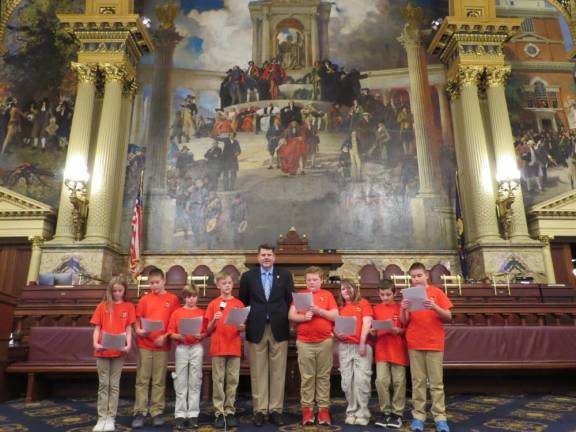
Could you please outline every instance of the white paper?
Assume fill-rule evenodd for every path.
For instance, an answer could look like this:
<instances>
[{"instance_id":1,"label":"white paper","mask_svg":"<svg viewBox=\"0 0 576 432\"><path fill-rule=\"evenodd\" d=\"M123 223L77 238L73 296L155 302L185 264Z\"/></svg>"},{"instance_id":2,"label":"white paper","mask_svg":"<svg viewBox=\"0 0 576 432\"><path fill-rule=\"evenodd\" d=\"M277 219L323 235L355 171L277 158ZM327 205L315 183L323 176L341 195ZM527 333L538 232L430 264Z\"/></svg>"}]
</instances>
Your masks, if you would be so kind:
<instances>
[{"instance_id":1,"label":"white paper","mask_svg":"<svg viewBox=\"0 0 576 432\"><path fill-rule=\"evenodd\" d=\"M301 312L307 312L313 305L313 295L309 291L305 293L293 293L293 298L296 311Z\"/></svg>"},{"instance_id":2,"label":"white paper","mask_svg":"<svg viewBox=\"0 0 576 432\"><path fill-rule=\"evenodd\" d=\"M186 336L199 336L201 331L203 319L202 317L196 317L192 318L184 318L180 319L179 324L179 334Z\"/></svg>"},{"instance_id":3,"label":"white paper","mask_svg":"<svg viewBox=\"0 0 576 432\"><path fill-rule=\"evenodd\" d=\"M392 320L373 320L372 323L372 329L375 330L390 330L394 328L394 325Z\"/></svg>"},{"instance_id":4,"label":"white paper","mask_svg":"<svg viewBox=\"0 0 576 432\"><path fill-rule=\"evenodd\" d=\"M356 330L357 318L355 317L351 317L337 316L335 322L335 332L343 335L350 336L356 334Z\"/></svg>"},{"instance_id":5,"label":"white paper","mask_svg":"<svg viewBox=\"0 0 576 432\"><path fill-rule=\"evenodd\" d=\"M142 329L146 332L162 331L165 329L163 320L150 320L143 318L141 318L141 323Z\"/></svg>"},{"instance_id":6,"label":"white paper","mask_svg":"<svg viewBox=\"0 0 576 432\"><path fill-rule=\"evenodd\" d=\"M416 287L406 288L401 291L403 298L408 300L409 304L408 311L412 312L425 309L423 303L427 298L426 288L423 286L418 286Z\"/></svg>"},{"instance_id":7,"label":"white paper","mask_svg":"<svg viewBox=\"0 0 576 432\"><path fill-rule=\"evenodd\" d=\"M123 350L126 345L126 333L116 334L111 334L103 331L102 340L102 345L104 349Z\"/></svg>"},{"instance_id":8,"label":"white paper","mask_svg":"<svg viewBox=\"0 0 576 432\"><path fill-rule=\"evenodd\" d=\"M230 310L225 319L224 324L236 326L237 327L244 324L250 311L250 306L242 308L234 308Z\"/></svg>"}]
</instances>

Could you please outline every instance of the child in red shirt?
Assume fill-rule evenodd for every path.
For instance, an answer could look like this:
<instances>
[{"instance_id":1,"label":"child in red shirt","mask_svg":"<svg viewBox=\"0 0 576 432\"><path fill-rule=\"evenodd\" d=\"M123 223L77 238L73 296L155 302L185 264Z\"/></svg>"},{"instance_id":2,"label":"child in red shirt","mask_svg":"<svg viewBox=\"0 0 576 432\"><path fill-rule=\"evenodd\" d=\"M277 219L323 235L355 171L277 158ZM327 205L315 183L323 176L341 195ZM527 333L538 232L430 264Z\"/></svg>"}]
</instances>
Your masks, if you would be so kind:
<instances>
[{"instance_id":1,"label":"child in red shirt","mask_svg":"<svg viewBox=\"0 0 576 432\"><path fill-rule=\"evenodd\" d=\"M238 299L232 296L233 282L231 275L226 272L220 272L215 277L217 287L220 291L220 296L210 302L207 308L205 316L208 321L207 333L211 335L210 353L212 360L213 402L215 417L214 427L218 428L235 427L237 423L235 416L235 399L239 378L242 343L240 332L244 330L244 325L238 327L224 323L231 309L244 307L243 303Z\"/></svg>"},{"instance_id":2,"label":"child in red shirt","mask_svg":"<svg viewBox=\"0 0 576 432\"><path fill-rule=\"evenodd\" d=\"M198 296L198 291L194 284L182 289L182 297L185 305L172 313L168 326L168 332L171 338L177 345L175 352L175 363L174 384L176 396L175 407L175 430L184 430L187 424L191 427L197 428L200 409L200 396L202 381L202 369L204 350L201 341L206 335L206 324L203 310L197 306ZM191 319L201 317L202 323L198 335L194 336L181 334L181 319Z\"/></svg>"},{"instance_id":3,"label":"child in red shirt","mask_svg":"<svg viewBox=\"0 0 576 432\"><path fill-rule=\"evenodd\" d=\"M437 432L450 432L446 416L443 376L444 330L443 324L451 321L452 316L450 309L454 306L443 291L428 284L428 273L423 263L413 263L409 270L412 286L425 286L428 299L424 301L424 310L409 312L410 301L403 299L401 305L401 319L406 327L406 338L409 354L412 380L413 420L411 426L412 431L423 431L426 414L427 383L429 384L432 403L431 411L434 418Z\"/></svg>"},{"instance_id":4,"label":"child in red shirt","mask_svg":"<svg viewBox=\"0 0 576 432\"><path fill-rule=\"evenodd\" d=\"M149 412L154 426L158 427L163 425L164 421L161 416L165 406L165 387L168 353L170 348L167 330L170 316L179 306L179 301L177 296L166 291L163 271L155 267L148 273L148 282L151 291L140 298L136 308L136 319L135 327L137 336L138 354L138 362L136 376L134 414L134 418L131 425L134 429L143 427L145 422L147 413ZM163 329L159 331L146 332L141 324L143 319L162 321ZM150 407L148 397L150 389Z\"/></svg>"},{"instance_id":5,"label":"child in red shirt","mask_svg":"<svg viewBox=\"0 0 576 432\"><path fill-rule=\"evenodd\" d=\"M298 361L301 378L301 391L302 421L303 425L314 423L313 407L315 401L318 406L318 424L331 425L331 420L329 411L330 399L330 376L333 363L333 341L332 334L334 321L338 315L337 304L331 292L321 289L323 272L321 268L312 266L305 270L307 291L313 295L313 305L307 312L298 312L294 304L291 305L289 312L289 320L296 323Z\"/></svg>"},{"instance_id":6,"label":"child in red shirt","mask_svg":"<svg viewBox=\"0 0 576 432\"><path fill-rule=\"evenodd\" d=\"M356 317L356 331L354 335L348 336L334 332L339 342L338 350L339 358L339 368L341 375L341 385L348 403L345 424L368 425L370 420L370 412L368 407L371 391L371 381L373 357L369 337L373 313L372 307L367 300L361 297L360 289L352 280L343 280L341 284L340 297L341 306L339 310L340 317Z\"/></svg>"},{"instance_id":7,"label":"child in red shirt","mask_svg":"<svg viewBox=\"0 0 576 432\"><path fill-rule=\"evenodd\" d=\"M93 338L99 381L97 409L98 413L98 420L93 431L114 431L119 397L119 384L126 353L130 351L132 342L132 326L135 321L135 312L134 305L126 300L127 283L125 278L117 276L111 279L106 289L105 298L97 307L90 321L94 326ZM103 333L114 334L126 334L125 347L121 350L107 349L102 346Z\"/></svg>"},{"instance_id":8,"label":"child in red shirt","mask_svg":"<svg viewBox=\"0 0 576 432\"><path fill-rule=\"evenodd\" d=\"M406 402L406 368L409 364L405 341L403 337L404 331L400 318L400 305L394 301L396 289L392 280L385 279L380 281L378 290L381 303L374 306L374 320L385 321L392 320L392 329L373 331L376 338L375 353L377 377L375 383L379 399L380 411L384 416L376 421L376 425L386 427L400 429L403 423L402 418ZM392 401L390 397L390 387L392 383Z\"/></svg>"}]
</instances>

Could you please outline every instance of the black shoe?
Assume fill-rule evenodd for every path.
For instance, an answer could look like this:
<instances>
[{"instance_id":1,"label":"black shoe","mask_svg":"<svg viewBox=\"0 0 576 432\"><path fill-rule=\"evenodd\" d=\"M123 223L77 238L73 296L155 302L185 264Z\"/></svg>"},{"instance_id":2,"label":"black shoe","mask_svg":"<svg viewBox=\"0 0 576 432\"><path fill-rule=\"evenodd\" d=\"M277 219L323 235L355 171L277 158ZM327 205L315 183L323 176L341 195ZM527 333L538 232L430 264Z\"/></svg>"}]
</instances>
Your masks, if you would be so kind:
<instances>
[{"instance_id":1,"label":"black shoe","mask_svg":"<svg viewBox=\"0 0 576 432\"><path fill-rule=\"evenodd\" d=\"M164 425L165 423L165 422L161 417L159 414L158 416L156 416L152 417L152 423L154 427L160 427Z\"/></svg>"},{"instance_id":2,"label":"black shoe","mask_svg":"<svg viewBox=\"0 0 576 432\"><path fill-rule=\"evenodd\" d=\"M389 418L388 417L387 426L389 428L400 429L403 425L403 421L401 416L395 414L391 414Z\"/></svg>"},{"instance_id":3,"label":"black shoe","mask_svg":"<svg viewBox=\"0 0 576 432\"><path fill-rule=\"evenodd\" d=\"M135 416L132 421L131 426L134 429L142 428L144 426L146 418L144 415L139 414Z\"/></svg>"},{"instance_id":4,"label":"black shoe","mask_svg":"<svg viewBox=\"0 0 576 432\"><path fill-rule=\"evenodd\" d=\"M237 420L234 414L230 414L226 415L226 423L227 427L236 427L237 425Z\"/></svg>"},{"instance_id":5,"label":"black shoe","mask_svg":"<svg viewBox=\"0 0 576 432\"><path fill-rule=\"evenodd\" d=\"M178 418L175 418L174 426L173 430L176 431L181 431L185 430L185 419L180 417L176 417Z\"/></svg>"},{"instance_id":6,"label":"black shoe","mask_svg":"<svg viewBox=\"0 0 576 432\"><path fill-rule=\"evenodd\" d=\"M281 413L279 412L273 412L275 411L271 412L269 416L270 418L270 422L276 425L277 426L281 426L285 425L285 422Z\"/></svg>"},{"instance_id":7,"label":"black shoe","mask_svg":"<svg viewBox=\"0 0 576 432\"><path fill-rule=\"evenodd\" d=\"M260 412L256 412L253 417L253 424L257 427L261 427L264 425L265 421L265 417L264 413Z\"/></svg>"},{"instance_id":8,"label":"black shoe","mask_svg":"<svg viewBox=\"0 0 576 432\"><path fill-rule=\"evenodd\" d=\"M387 426L388 428L388 424L390 421L390 417L392 417L388 414L383 414L376 419L374 424L377 426L386 428Z\"/></svg>"},{"instance_id":9,"label":"black shoe","mask_svg":"<svg viewBox=\"0 0 576 432\"><path fill-rule=\"evenodd\" d=\"M225 426L226 425L225 420L223 415L217 415L214 422L214 427L216 428L223 429Z\"/></svg>"},{"instance_id":10,"label":"black shoe","mask_svg":"<svg viewBox=\"0 0 576 432\"><path fill-rule=\"evenodd\" d=\"M199 426L198 417L193 417L188 419L188 424L190 428L198 428Z\"/></svg>"}]
</instances>

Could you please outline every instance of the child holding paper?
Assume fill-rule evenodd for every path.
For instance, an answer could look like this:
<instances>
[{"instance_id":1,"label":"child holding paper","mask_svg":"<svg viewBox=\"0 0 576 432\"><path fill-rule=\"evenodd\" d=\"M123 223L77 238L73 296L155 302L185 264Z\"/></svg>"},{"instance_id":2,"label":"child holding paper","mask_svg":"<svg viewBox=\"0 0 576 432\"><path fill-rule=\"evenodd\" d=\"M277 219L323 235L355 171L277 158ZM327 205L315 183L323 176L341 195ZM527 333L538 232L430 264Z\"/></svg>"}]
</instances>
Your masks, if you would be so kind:
<instances>
[{"instance_id":1,"label":"child holding paper","mask_svg":"<svg viewBox=\"0 0 576 432\"><path fill-rule=\"evenodd\" d=\"M302 425L314 424L314 402L318 407L318 424L331 425L331 419L329 410L330 400L330 375L333 363L333 341L332 334L334 321L338 315L337 304L331 292L321 289L323 274L322 268L312 266L305 270L307 291L313 295L313 305L305 312L297 310L295 304L291 305L288 316L290 321L296 323L298 361L301 380Z\"/></svg>"},{"instance_id":2,"label":"child holding paper","mask_svg":"<svg viewBox=\"0 0 576 432\"><path fill-rule=\"evenodd\" d=\"M348 405L346 412L345 424L369 425L370 413L368 406L371 392L372 358L372 349L369 336L373 313L372 307L367 300L361 297L360 289L352 280L343 280L341 283L339 316L344 317L356 317L356 323L355 333L351 335L341 334L335 331L335 335L339 341L338 351L339 357L339 368L341 375L341 383Z\"/></svg>"},{"instance_id":3,"label":"child holding paper","mask_svg":"<svg viewBox=\"0 0 576 432\"><path fill-rule=\"evenodd\" d=\"M374 316L373 327L383 321L391 324L389 329L381 330L371 330L376 337L375 351L376 369L377 376L375 382L379 400L379 407L383 417L376 420L376 425L385 427L398 429L402 427L403 422L402 418L406 402L406 368L409 364L405 341L403 337L404 331L400 318L400 305L393 300L396 290L394 283L387 278L379 282L378 292L381 302L374 306ZM390 397L390 387L392 383L392 401Z\"/></svg>"},{"instance_id":4,"label":"child holding paper","mask_svg":"<svg viewBox=\"0 0 576 432\"><path fill-rule=\"evenodd\" d=\"M435 423L437 432L450 432L446 415L443 379L443 358L445 337L443 324L451 321L452 316L450 310L454 305L442 290L428 284L428 272L423 264L418 262L411 265L409 272L412 286L426 286L427 299L423 301L424 310L420 310L409 312L410 300L404 299L401 303L401 319L406 328L406 337L409 354L411 374L412 378L413 420L410 427L412 431L423 431L426 415L427 381L429 384L432 402L431 410Z\"/></svg>"},{"instance_id":5,"label":"child holding paper","mask_svg":"<svg viewBox=\"0 0 576 432\"><path fill-rule=\"evenodd\" d=\"M190 285L182 290L182 297L185 305L173 312L168 325L168 333L177 345L175 352L175 363L174 384L176 397L175 406L175 430L183 430L188 426L198 428L198 418L200 411L200 396L202 381L202 366L204 350L201 341L206 335L206 324L204 318L204 310L197 307L198 291L194 285ZM185 320L197 319L201 319L197 334L187 334L184 328Z\"/></svg>"},{"instance_id":6,"label":"child holding paper","mask_svg":"<svg viewBox=\"0 0 576 432\"><path fill-rule=\"evenodd\" d=\"M238 299L232 296L233 283L232 276L226 272L220 272L215 277L217 287L220 291L220 296L210 302L207 308L205 316L208 321L207 333L211 335L210 353L212 360L213 402L215 416L214 427L218 428L235 427L237 423L235 416L235 399L239 378L242 343L240 332L244 330L244 324L238 327L224 323L232 308L243 308L244 304Z\"/></svg>"},{"instance_id":7,"label":"child holding paper","mask_svg":"<svg viewBox=\"0 0 576 432\"><path fill-rule=\"evenodd\" d=\"M118 276L112 278L107 286L104 299L97 307L90 321L94 326L93 341L99 380L97 409L98 413L98 420L92 431L114 431L119 397L119 384L126 353L131 350L132 334L131 327L136 320L134 305L126 300L127 282L123 277ZM125 334L125 345L122 350L108 349L102 345L104 332L113 335Z\"/></svg>"},{"instance_id":8,"label":"child holding paper","mask_svg":"<svg viewBox=\"0 0 576 432\"><path fill-rule=\"evenodd\" d=\"M134 417L131 425L134 429L143 427L148 411L152 419L153 425L157 427L164 425L164 421L161 417L165 406L165 385L168 357L168 353L170 348L167 330L170 316L179 306L179 301L177 296L166 291L163 271L155 267L148 273L148 280L150 291L141 297L136 308L136 318L135 329L137 334L138 356L135 391ZM146 320L160 321L162 330L147 331L146 327ZM150 407L149 404L149 390L150 392Z\"/></svg>"}]
</instances>

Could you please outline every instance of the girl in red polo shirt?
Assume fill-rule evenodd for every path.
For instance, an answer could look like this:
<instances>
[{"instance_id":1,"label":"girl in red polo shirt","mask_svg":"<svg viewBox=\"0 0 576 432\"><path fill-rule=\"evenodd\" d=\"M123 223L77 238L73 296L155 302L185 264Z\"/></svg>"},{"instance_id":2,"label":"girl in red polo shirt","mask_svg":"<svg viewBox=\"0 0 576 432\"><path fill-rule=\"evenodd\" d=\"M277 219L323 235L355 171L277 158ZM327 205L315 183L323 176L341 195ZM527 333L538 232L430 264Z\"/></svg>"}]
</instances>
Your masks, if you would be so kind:
<instances>
[{"instance_id":1,"label":"girl in red polo shirt","mask_svg":"<svg viewBox=\"0 0 576 432\"><path fill-rule=\"evenodd\" d=\"M99 381L97 409L99 418L92 431L114 431L118 404L120 379L126 353L130 351L132 339L132 331L131 327L135 321L135 310L134 305L126 300L127 283L124 277L118 276L111 279L106 289L105 298L97 307L91 319L91 324L95 325L93 335L93 344L95 351ZM103 345L103 335L106 333L114 335L125 334L125 344L122 350L106 349Z\"/></svg>"},{"instance_id":2,"label":"girl in red polo shirt","mask_svg":"<svg viewBox=\"0 0 576 432\"><path fill-rule=\"evenodd\" d=\"M368 425L370 420L370 412L368 407L371 391L372 359L372 348L368 342L373 313L372 308L368 301L361 297L360 289L352 280L343 280L341 284L339 315L346 317L356 317L356 331L354 335L347 336L337 333L335 335L339 341L338 351L339 357L339 368L341 375L341 385L348 403L345 424Z\"/></svg>"}]
</instances>

